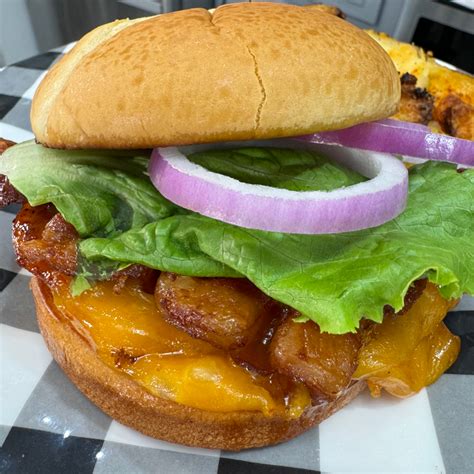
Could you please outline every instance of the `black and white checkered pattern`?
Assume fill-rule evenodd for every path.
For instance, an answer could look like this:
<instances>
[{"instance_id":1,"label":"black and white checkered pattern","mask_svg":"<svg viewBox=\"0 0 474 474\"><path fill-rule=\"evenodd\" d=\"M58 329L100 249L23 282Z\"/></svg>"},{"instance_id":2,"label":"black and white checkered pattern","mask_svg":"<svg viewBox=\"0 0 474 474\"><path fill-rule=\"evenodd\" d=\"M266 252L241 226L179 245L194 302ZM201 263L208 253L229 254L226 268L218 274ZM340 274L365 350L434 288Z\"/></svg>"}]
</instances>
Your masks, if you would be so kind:
<instances>
[{"instance_id":1,"label":"black and white checkered pattern","mask_svg":"<svg viewBox=\"0 0 474 474\"><path fill-rule=\"evenodd\" d=\"M10 225L16 211L14 207L0 213L0 448L0 472L45 473L65 472L82 473L160 472L167 473L227 473L284 474L326 472L398 472L463 473L474 472L474 299L466 297L447 319L448 327L462 338L462 352L457 362L437 383L421 391L417 396L401 401L386 397L376 400L365 394L316 428L292 441L279 446L234 453L188 448L148 438L112 420L93 405L73 386L53 361L44 344L37 327L33 305L28 286L30 275L16 265L11 246ZM31 138L29 111L34 91L47 70L69 46L15 64L0 71L0 136L18 141Z\"/></svg>"}]
</instances>

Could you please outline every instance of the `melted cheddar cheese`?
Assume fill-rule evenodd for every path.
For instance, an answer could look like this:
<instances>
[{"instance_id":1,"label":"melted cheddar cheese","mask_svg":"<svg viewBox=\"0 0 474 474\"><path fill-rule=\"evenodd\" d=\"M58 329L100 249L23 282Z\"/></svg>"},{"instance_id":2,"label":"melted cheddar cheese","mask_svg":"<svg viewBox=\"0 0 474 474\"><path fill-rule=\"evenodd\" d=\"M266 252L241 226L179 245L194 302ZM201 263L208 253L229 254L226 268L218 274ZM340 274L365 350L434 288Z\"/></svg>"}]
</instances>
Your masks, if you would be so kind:
<instances>
[{"instance_id":1,"label":"melted cheddar cheese","mask_svg":"<svg viewBox=\"0 0 474 474\"><path fill-rule=\"evenodd\" d=\"M428 283L423 293L404 315L387 315L382 324L373 325L367 333L363 335L364 343L359 355L359 363L353 378L366 379L373 396L379 396L383 388L397 397L406 397L412 395L439 378L452 364L457 358L460 348L460 339L449 331L442 321L455 302L443 299L435 285Z\"/></svg>"},{"instance_id":2,"label":"melted cheddar cheese","mask_svg":"<svg viewBox=\"0 0 474 474\"><path fill-rule=\"evenodd\" d=\"M297 419L311 404L311 396L306 386L277 374L263 375L245 369L234 362L228 353L190 335L166 322L153 297L130 284L126 284L119 294L115 293L111 282L102 282L77 297L72 297L66 285L55 289L54 301L60 315L87 341L105 364L127 375L155 395L184 405L215 412L256 411L268 416L276 415ZM459 338L450 333L442 321L454 302L443 299L436 286L428 283L423 293L404 315L386 315L382 324L371 324L359 333L363 344L358 355L358 366L352 378L366 380L373 396L379 396L383 388L397 397L409 396L435 381L456 359L460 348Z\"/></svg>"},{"instance_id":3,"label":"melted cheddar cheese","mask_svg":"<svg viewBox=\"0 0 474 474\"><path fill-rule=\"evenodd\" d=\"M184 405L215 412L245 411L256 411L268 415L278 414L289 418L298 417L311 403L309 392L303 384L295 383L285 384L277 374L266 376L250 372L235 363L227 353L202 340L196 339L166 322L151 296L130 285L126 285L119 295L113 292L113 283L103 281L74 299L65 286L57 290L54 296L55 305L81 335L88 340L103 362L117 370L125 373L152 393Z\"/></svg>"}]
</instances>

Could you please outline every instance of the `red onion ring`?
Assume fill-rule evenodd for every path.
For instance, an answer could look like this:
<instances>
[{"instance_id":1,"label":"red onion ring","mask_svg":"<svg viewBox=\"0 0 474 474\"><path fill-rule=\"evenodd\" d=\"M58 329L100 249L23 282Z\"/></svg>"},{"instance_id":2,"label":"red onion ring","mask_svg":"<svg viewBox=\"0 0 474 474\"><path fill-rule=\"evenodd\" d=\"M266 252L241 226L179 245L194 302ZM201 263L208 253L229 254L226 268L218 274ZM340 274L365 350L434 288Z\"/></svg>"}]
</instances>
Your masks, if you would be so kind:
<instances>
[{"instance_id":1,"label":"red onion ring","mask_svg":"<svg viewBox=\"0 0 474 474\"><path fill-rule=\"evenodd\" d=\"M179 148L154 148L148 170L153 184L167 199L182 207L221 221L248 228L277 232L301 234L319 234L348 232L377 226L394 218L405 209L408 185L407 170L401 161L389 155L339 147L306 144L303 148L311 148L323 153L368 177L368 181L328 192L322 191L300 192L244 183L232 178L212 172L188 160ZM298 141L288 140L253 142L250 146L266 146L298 147ZM250 142L241 142L239 146L248 146ZM211 145L193 149L210 149Z\"/></svg>"},{"instance_id":2,"label":"red onion ring","mask_svg":"<svg viewBox=\"0 0 474 474\"><path fill-rule=\"evenodd\" d=\"M339 145L373 151L403 155L430 160L443 161L469 166L474 166L474 142L469 140L461 139L447 135L431 133L427 126L389 119L379 121L363 123L355 126L340 130L317 133L298 138L313 143Z\"/></svg>"}]
</instances>

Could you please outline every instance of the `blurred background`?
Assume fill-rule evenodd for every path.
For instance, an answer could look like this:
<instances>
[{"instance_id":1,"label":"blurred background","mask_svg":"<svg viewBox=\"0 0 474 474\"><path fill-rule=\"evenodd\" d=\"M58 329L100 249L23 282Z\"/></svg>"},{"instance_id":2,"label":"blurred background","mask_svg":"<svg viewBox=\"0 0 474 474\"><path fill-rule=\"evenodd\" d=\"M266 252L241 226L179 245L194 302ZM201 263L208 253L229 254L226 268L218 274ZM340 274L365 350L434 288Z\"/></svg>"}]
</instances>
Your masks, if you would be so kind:
<instances>
[{"instance_id":1,"label":"blurred background","mask_svg":"<svg viewBox=\"0 0 474 474\"><path fill-rule=\"evenodd\" d=\"M212 8L233 1L225 0L0 0L0 67L17 62L78 39L86 32L98 25L119 18L133 18L194 7ZM363 28L369 28L385 32L403 41L412 42L434 53L436 57L474 74L474 0L327 0L321 3L335 5L342 9L348 20ZM300 0L286 2L303 5L316 2Z\"/></svg>"}]
</instances>

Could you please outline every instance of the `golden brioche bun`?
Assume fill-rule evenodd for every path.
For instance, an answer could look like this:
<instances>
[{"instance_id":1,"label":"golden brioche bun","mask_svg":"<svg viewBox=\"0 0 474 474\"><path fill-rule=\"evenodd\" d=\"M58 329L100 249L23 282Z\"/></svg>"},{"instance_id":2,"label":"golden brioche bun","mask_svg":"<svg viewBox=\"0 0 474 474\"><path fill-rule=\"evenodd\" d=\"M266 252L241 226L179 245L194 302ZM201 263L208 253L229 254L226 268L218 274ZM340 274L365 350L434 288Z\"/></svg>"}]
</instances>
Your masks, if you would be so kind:
<instances>
[{"instance_id":1,"label":"golden brioche bun","mask_svg":"<svg viewBox=\"0 0 474 474\"><path fill-rule=\"evenodd\" d=\"M121 20L101 26L83 37L73 49L51 69L34 96L31 117L32 127L38 141L46 146L62 148L147 148L158 146L289 136L340 128L389 116L396 111L400 98L399 76L388 55L369 35L347 22L319 9L272 3L240 3L224 5L211 12L203 9L192 9L136 20Z\"/></svg>"},{"instance_id":2,"label":"golden brioche bun","mask_svg":"<svg viewBox=\"0 0 474 474\"><path fill-rule=\"evenodd\" d=\"M355 398L365 388L365 382L357 382L339 398L333 402L319 407L313 407L307 410L297 419L290 420L278 417L267 417L258 412L231 412L223 413L206 411L181 405L155 396L124 374L111 368L101 361L91 347L59 314L47 285L34 276L30 282L36 306L39 326L48 348L56 361L75 384L90 400L111 417L149 436L176 443L206 448L233 450L238 450L275 444L292 438L315 426Z\"/></svg>"}]
</instances>

